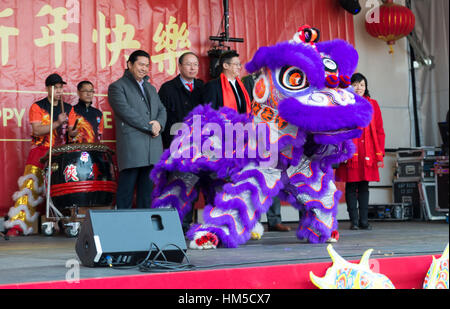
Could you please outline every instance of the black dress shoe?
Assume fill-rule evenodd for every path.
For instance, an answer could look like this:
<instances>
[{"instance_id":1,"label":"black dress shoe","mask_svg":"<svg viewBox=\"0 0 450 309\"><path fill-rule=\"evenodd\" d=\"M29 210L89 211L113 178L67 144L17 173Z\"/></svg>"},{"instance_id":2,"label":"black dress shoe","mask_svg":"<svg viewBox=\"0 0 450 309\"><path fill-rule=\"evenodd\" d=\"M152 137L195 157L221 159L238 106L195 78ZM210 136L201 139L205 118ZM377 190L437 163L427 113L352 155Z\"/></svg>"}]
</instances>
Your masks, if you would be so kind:
<instances>
[{"instance_id":1,"label":"black dress shoe","mask_svg":"<svg viewBox=\"0 0 450 309\"><path fill-rule=\"evenodd\" d=\"M350 230L358 230L359 229L357 225L351 225L350 228Z\"/></svg>"},{"instance_id":2,"label":"black dress shoe","mask_svg":"<svg viewBox=\"0 0 450 309\"><path fill-rule=\"evenodd\" d=\"M365 230L372 230L372 229L371 225L367 224L369 225L363 225L359 227L360 229Z\"/></svg>"}]
</instances>

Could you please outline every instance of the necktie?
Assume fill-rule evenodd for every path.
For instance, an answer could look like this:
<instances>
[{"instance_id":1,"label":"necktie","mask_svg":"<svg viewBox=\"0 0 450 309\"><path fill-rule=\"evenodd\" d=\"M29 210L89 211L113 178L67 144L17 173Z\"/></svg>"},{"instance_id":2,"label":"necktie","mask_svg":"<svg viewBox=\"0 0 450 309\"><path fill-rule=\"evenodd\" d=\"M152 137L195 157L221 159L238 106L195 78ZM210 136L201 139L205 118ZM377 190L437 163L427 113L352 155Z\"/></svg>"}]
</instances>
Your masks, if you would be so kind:
<instances>
[{"instance_id":1,"label":"necktie","mask_svg":"<svg viewBox=\"0 0 450 309\"><path fill-rule=\"evenodd\" d=\"M185 84L189 87L189 91L192 92L193 90L193 83L187 83Z\"/></svg>"},{"instance_id":2,"label":"necktie","mask_svg":"<svg viewBox=\"0 0 450 309\"><path fill-rule=\"evenodd\" d=\"M241 98L240 98L238 90L235 83L231 82L229 82L232 87L235 97L237 104L238 109L240 108L241 104Z\"/></svg>"}]
</instances>

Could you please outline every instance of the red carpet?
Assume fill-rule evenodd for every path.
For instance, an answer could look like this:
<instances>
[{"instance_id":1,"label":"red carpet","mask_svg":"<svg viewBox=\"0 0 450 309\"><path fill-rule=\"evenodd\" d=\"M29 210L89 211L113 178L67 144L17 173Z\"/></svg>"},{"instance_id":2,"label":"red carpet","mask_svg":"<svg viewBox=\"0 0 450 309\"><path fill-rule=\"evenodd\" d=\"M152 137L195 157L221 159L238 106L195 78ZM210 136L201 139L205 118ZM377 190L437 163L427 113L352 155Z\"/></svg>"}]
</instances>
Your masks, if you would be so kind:
<instances>
[{"instance_id":1,"label":"red carpet","mask_svg":"<svg viewBox=\"0 0 450 309\"><path fill-rule=\"evenodd\" d=\"M65 281L61 281L0 285L0 289L135 289L312 289L317 288L310 282L309 275L310 270L316 275L322 277L332 262L325 263L314 263L259 267L225 269L152 274L89 279L83 279L76 283L69 283ZM378 269L373 269L389 277L397 289L421 289L425 276L432 261L432 255L418 256L372 259L369 261ZM350 261L356 264L360 261Z\"/></svg>"}]
</instances>

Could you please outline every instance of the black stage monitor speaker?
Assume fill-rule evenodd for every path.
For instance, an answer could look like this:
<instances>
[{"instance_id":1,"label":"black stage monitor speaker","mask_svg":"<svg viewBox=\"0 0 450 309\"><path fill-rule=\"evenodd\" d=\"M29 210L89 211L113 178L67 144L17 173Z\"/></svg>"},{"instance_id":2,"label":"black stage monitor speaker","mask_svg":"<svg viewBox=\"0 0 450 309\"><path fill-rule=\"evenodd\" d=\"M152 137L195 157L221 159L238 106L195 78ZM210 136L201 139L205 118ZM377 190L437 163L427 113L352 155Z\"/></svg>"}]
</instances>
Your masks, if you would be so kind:
<instances>
[{"instance_id":1,"label":"black stage monitor speaker","mask_svg":"<svg viewBox=\"0 0 450 309\"><path fill-rule=\"evenodd\" d=\"M151 251L150 260L159 252L156 248L160 249L165 256L167 261L181 263L187 250L178 212L172 208L165 209L143 209L121 210L89 210L86 219L83 223L76 243L75 250L82 264L89 267L102 266L115 266L136 265L145 259Z\"/></svg>"},{"instance_id":2,"label":"black stage monitor speaker","mask_svg":"<svg viewBox=\"0 0 450 309\"><path fill-rule=\"evenodd\" d=\"M443 167L447 168L445 173L436 173L436 192L438 203L437 201L437 206L436 210L440 212L444 212L448 213L449 211L449 181L448 162L447 160L447 165Z\"/></svg>"},{"instance_id":3,"label":"black stage monitor speaker","mask_svg":"<svg viewBox=\"0 0 450 309\"><path fill-rule=\"evenodd\" d=\"M445 214L437 211L438 206L438 202L436 198L436 184L433 182L422 182L420 188L423 201L423 208L426 221L427 220L445 220Z\"/></svg>"}]
</instances>

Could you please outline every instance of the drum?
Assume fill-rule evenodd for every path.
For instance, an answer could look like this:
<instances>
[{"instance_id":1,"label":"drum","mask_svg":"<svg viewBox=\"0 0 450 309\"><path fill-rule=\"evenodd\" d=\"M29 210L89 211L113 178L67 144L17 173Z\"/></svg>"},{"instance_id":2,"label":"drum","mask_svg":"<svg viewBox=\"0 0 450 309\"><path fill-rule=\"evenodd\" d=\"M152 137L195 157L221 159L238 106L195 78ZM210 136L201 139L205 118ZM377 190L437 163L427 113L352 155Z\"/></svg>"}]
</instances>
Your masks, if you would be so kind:
<instances>
[{"instance_id":1,"label":"drum","mask_svg":"<svg viewBox=\"0 0 450 309\"><path fill-rule=\"evenodd\" d=\"M112 160L113 151L106 146L101 144L66 144L68 145L55 146L52 150L52 158L50 195L55 206L60 210L69 207L89 207L112 206L117 188L116 173L115 167ZM48 166L48 156L46 159Z\"/></svg>"}]
</instances>

